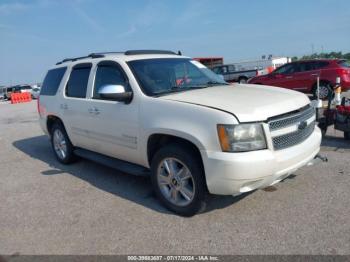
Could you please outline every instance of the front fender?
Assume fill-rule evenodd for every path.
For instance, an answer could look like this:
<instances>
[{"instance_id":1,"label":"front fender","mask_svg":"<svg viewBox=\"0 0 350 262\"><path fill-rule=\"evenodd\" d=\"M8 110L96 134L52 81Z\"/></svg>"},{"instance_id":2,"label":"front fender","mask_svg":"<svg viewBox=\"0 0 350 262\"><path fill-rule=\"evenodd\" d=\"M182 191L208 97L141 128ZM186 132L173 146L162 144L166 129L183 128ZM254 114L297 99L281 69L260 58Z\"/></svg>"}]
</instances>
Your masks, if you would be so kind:
<instances>
[{"instance_id":1,"label":"front fender","mask_svg":"<svg viewBox=\"0 0 350 262\"><path fill-rule=\"evenodd\" d=\"M167 100L159 98L150 98L142 104L140 112L141 125L140 134L140 159L143 159L143 165L148 166L147 147L148 140L151 135L160 134L170 135L184 139L194 144L200 151L204 150L215 151L221 151L217 133L217 124L232 124L237 123L237 119L232 115L226 112L213 108L176 101Z\"/></svg>"}]
</instances>

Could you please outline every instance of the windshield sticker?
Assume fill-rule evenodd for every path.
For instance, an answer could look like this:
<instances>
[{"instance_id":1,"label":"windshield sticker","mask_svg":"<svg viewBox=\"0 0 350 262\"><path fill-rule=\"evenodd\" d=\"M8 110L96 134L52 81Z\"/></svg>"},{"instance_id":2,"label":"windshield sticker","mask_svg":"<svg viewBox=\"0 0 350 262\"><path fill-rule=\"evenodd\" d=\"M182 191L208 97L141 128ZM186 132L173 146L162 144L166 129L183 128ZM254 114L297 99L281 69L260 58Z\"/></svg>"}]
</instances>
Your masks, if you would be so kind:
<instances>
[{"instance_id":1,"label":"windshield sticker","mask_svg":"<svg viewBox=\"0 0 350 262\"><path fill-rule=\"evenodd\" d=\"M205 66L199 62L194 60L189 61L198 68L206 68L206 66Z\"/></svg>"}]
</instances>

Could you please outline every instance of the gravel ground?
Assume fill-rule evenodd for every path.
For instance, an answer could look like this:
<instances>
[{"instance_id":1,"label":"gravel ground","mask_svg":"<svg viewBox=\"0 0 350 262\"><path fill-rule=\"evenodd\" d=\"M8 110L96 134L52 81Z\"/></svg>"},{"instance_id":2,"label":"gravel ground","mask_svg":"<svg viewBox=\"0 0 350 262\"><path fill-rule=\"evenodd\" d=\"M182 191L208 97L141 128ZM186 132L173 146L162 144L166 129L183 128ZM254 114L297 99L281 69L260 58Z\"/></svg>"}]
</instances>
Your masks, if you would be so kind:
<instances>
[{"instance_id":1,"label":"gravel ground","mask_svg":"<svg viewBox=\"0 0 350 262\"><path fill-rule=\"evenodd\" d=\"M134 177L85 160L69 166L61 165L55 160L48 141L38 125L35 102L13 105L2 101L0 108L0 254L201 254L350 254L350 173L349 168L350 142L343 140L340 132L330 130L323 142L322 153L328 157L329 162L301 169L292 177L266 190L261 190L235 198L214 196L210 198L207 210L191 218L182 218L171 213L162 207L152 193L150 182L147 178Z\"/></svg>"}]
</instances>

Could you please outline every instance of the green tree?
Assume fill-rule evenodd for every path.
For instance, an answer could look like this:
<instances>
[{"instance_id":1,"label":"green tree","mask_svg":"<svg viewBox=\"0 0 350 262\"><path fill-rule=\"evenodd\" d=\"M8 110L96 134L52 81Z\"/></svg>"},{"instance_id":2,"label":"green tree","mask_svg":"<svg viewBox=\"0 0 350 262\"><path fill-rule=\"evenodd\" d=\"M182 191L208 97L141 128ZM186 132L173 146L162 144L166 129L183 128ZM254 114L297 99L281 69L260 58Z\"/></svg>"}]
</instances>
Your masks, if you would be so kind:
<instances>
[{"instance_id":1,"label":"green tree","mask_svg":"<svg viewBox=\"0 0 350 262\"><path fill-rule=\"evenodd\" d=\"M326 58L327 59L343 59L350 60L350 53L347 53L343 54L342 52L338 52L332 51L333 52L325 53L316 53L309 55L305 55L300 58L301 60L314 59ZM292 60L295 61L294 58L299 59L295 57L293 57Z\"/></svg>"}]
</instances>

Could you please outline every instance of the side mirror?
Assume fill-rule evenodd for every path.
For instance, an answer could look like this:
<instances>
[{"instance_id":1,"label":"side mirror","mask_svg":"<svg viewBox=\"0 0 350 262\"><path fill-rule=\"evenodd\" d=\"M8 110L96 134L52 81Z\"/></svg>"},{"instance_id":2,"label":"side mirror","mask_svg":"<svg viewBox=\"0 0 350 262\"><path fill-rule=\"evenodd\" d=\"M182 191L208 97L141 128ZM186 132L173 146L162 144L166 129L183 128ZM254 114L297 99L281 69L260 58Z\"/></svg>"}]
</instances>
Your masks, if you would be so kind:
<instances>
[{"instance_id":1,"label":"side mirror","mask_svg":"<svg viewBox=\"0 0 350 262\"><path fill-rule=\"evenodd\" d=\"M100 88L98 92L101 98L109 100L112 100L126 103L127 104L131 102L132 98L132 92L126 91L124 86L120 85L105 85Z\"/></svg>"}]
</instances>

